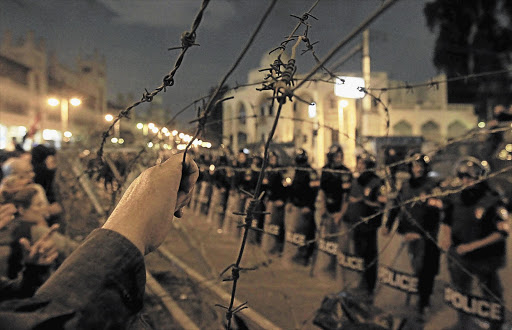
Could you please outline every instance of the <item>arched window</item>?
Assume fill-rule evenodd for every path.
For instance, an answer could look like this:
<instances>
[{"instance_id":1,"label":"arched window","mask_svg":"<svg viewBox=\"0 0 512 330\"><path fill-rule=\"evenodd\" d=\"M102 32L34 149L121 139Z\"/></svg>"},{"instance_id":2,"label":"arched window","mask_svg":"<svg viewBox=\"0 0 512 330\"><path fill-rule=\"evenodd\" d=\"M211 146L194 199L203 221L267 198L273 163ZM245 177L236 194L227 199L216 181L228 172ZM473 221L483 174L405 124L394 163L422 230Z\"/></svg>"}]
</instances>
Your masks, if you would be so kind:
<instances>
[{"instance_id":1,"label":"arched window","mask_svg":"<svg viewBox=\"0 0 512 330\"><path fill-rule=\"evenodd\" d=\"M458 137L466 133L467 129L467 127L461 122L457 120L453 122L448 125L447 134L447 138L451 139L452 138Z\"/></svg>"},{"instance_id":2,"label":"arched window","mask_svg":"<svg viewBox=\"0 0 512 330\"><path fill-rule=\"evenodd\" d=\"M421 126L421 132L423 137L427 140L435 141L440 140L441 136L440 135L440 128L438 124L433 121L429 121L427 122Z\"/></svg>"},{"instance_id":3,"label":"arched window","mask_svg":"<svg viewBox=\"0 0 512 330\"><path fill-rule=\"evenodd\" d=\"M402 120L393 126L393 129L394 135L405 136L411 136L412 134L412 127L407 121L403 120Z\"/></svg>"}]
</instances>

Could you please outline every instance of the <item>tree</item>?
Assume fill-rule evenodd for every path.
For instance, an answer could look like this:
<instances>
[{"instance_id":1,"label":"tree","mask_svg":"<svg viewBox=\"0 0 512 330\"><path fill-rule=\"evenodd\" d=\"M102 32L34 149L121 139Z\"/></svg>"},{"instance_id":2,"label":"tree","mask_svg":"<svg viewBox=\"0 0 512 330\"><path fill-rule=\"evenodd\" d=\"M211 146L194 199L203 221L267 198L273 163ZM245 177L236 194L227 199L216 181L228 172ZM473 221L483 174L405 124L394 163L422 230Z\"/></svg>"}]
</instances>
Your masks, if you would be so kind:
<instances>
[{"instance_id":1,"label":"tree","mask_svg":"<svg viewBox=\"0 0 512 330\"><path fill-rule=\"evenodd\" d=\"M429 29L437 34L433 60L435 66L449 77L462 76L511 68L512 60L511 56L512 46L512 0L432 0L425 5L424 12ZM487 118L492 106L499 103L508 104L512 101L511 96L511 77L509 73L504 73L490 76L454 82L449 83L449 102L474 103L478 115L482 118Z\"/></svg>"}]
</instances>

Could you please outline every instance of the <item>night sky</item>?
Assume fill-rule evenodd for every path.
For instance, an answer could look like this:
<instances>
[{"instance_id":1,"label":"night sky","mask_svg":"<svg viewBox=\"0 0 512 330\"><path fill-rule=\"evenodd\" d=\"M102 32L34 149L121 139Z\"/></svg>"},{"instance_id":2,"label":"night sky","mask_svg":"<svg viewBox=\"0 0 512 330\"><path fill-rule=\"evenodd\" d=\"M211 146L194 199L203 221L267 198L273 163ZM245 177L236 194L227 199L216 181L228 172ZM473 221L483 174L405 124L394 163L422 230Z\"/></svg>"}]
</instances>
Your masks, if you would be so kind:
<instances>
[{"instance_id":1,"label":"night sky","mask_svg":"<svg viewBox=\"0 0 512 330\"><path fill-rule=\"evenodd\" d=\"M169 47L180 46L180 34L189 29L201 4L200 0L25 0L0 0L0 33L11 29L14 38L22 36L29 30L33 30L37 38L45 38L48 51L53 51L64 64L72 65L79 54L92 54L95 49L106 57L108 98L113 100L118 93L133 93L138 100L146 88L152 90L161 84L162 79L173 67L179 51L167 51ZM201 46L190 48L181 67L175 76L175 85L167 90L164 96L165 106L177 111L190 102L206 94L210 88L218 83L236 59L269 3L263 0L212 0L197 32L196 42ZM431 61L435 36L427 29L423 12L426 0L401 0L390 8L370 26L371 36L370 52L372 61L372 71L386 71L392 79L407 81L411 83L428 80L437 73ZM311 27L309 35L312 42L319 41L314 47L316 52L321 58L372 12L381 5L382 0L321 0L312 13L318 20L310 19ZM244 60L228 82L230 86L247 81L247 70L259 68L262 55L280 44L291 31L298 21L289 14L300 16L312 6L314 0L280 0ZM308 72L314 65L314 59L307 53L298 59L298 72ZM360 59L355 57L340 68L345 71L360 71ZM331 63L342 57L358 41L354 41L341 50Z\"/></svg>"}]
</instances>

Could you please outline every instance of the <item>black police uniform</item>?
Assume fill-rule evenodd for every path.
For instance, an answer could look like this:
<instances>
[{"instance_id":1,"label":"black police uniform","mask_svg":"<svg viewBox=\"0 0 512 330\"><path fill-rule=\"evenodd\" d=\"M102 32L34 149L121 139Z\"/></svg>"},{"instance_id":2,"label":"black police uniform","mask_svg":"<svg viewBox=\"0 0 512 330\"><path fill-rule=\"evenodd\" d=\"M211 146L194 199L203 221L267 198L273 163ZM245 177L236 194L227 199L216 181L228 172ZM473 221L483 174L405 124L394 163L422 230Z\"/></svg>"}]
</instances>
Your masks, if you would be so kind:
<instances>
[{"instance_id":1,"label":"black police uniform","mask_svg":"<svg viewBox=\"0 0 512 330\"><path fill-rule=\"evenodd\" d=\"M481 290L483 295L491 300L502 300L503 290L497 270L505 266L506 258L506 240L504 239L464 254L460 255L456 252L457 246L473 242L484 238L498 231L505 239L508 234L508 214L501 200L500 196L493 192L486 182L482 182L446 199L447 207L446 216L443 223L451 228L451 240L452 244L449 253L449 267L452 283L456 289L466 294L470 294L474 278L465 271L472 273L478 278L480 285L484 285L486 289ZM465 314L459 313L459 321L464 324L468 318ZM500 329L501 321L491 325L495 329Z\"/></svg>"},{"instance_id":2,"label":"black police uniform","mask_svg":"<svg viewBox=\"0 0 512 330\"><path fill-rule=\"evenodd\" d=\"M394 208L390 213L386 226L390 232L396 219L400 220L396 231L400 234L404 235L408 233L417 233L421 238L409 242L408 247L409 255L412 267L415 275L418 279L418 292L419 296L418 307L418 311L422 313L425 307L429 306L430 302L430 297L433 291L434 280L439 271L439 267L440 251L436 243L441 219L441 213L440 204L434 203L440 200L430 198L424 201L414 203L407 206L402 209L398 207ZM425 174L421 177L417 178L412 177L403 183L396 202L398 205L402 202L416 198L423 194L429 195L437 191L438 183L434 180Z\"/></svg>"},{"instance_id":3,"label":"black police uniform","mask_svg":"<svg viewBox=\"0 0 512 330\"><path fill-rule=\"evenodd\" d=\"M383 196L385 187L383 180L371 171L365 171L357 178L353 180L352 187L349 198L350 202L346 212L343 217L343 221L353 228L352 236L355 254L364 259L364 268L363 277L360 286L367 290L368 295L371 297L375 288L377 278L378 260L378 243L377 232L382 223L382 214L378 214L382 209L383 205L378 196ZM361 218L370 217L369 221L361 222Z\"/></svg>"},{"instance_id":4,"label":"black police uniform","mask_svg":"<svg viewBox=\"0 0 512 330\"><path fill-rule=\"evenodd\" d=\"M319 228L319 233L321 237L319 241L319 249L322 250L322 246L327 246L328 242L338 242L339 237L333 234L340 232L340 222L342 214L343 206L348 200L347 196L350 189L352 177L351 171L345 165L340 165L336 166L331 163L327 163L322 169L320 181L320 188L318 196L318 214L320 219ZM320 275L326 274L332 278L336 278L337 262L337 256L327 249L324 251L318 251L318 255L315 262L318 266Z\"/></svg>"},{"instance_id":5,"label":"black police uniform","mask_svg":"<svg viewBox=\"0 0 512 330\"><path fill-rule=\"evenodd\" d=\"M262 237L262 247L268 252L272 254L280 254L283 248L285 231L284 226L285 207L284 207L286 200L286 190L283 183L283 171L279 170L274 167L272 167L265 172L265 176L263 189L265 190L265 208L270 214L266 215L264 229L267 234Z\"/></svg>"},{"instance_id":6,"label":"black police uniform","mask_svg":"<svg viewBox=\"0 0 512 330\"><path fill-rule=\"evenodd\" d=\"M240 186L243 190L248 192L254 196L257 185L258 180L261 172L262 160L261 158L254 158L253 162L249 168L247 168L242 179ZM256 228L256 230L251 230L248 235L248 242L252 244L261 244L262 233L264 221L264 216L263 212L265 211L264 205L262 201L257 200L255 205L253 217L251 227ZM245 210L247 210L252 199L248 196L246 196L245 201ZM255 196L256 198L259 196Z\"/></svg>"},{"instance_id":7,"label":"black police uniform","mask_svg":"<svg viewBox=\"0 0 512 330\"><path fill-rule=\"evenodd\" d=\"M223 158L217 162L217 165L212 175L212 181L213 187L212 198L209 212L209 216L210 220L214 225L218 229L222 229L226 208L227 200L229 193L230 186L230 182L228 179L226 167L227 165L227 159Z\"/></svg>"},{"instance_id":8,"label":"black police uniform","mask_svg":"<svg viewBox=\"0 0 512 330\"><path fill-rule=\"evenodd\" d=\"M286 240L289 241L289 236L295 234L301 235L301 242L293 261L306 266L309 262L314 249L314 243L301 244L315 238L316 225L314 219L315 202L319 187L315 187L315 181L319 180L316 171L308 164L299 164L295 171L291 184L288 188L288 203L286 211L286 219L291 213L298 218L289 222L285 220L286 232ZM289 227L287 223L294 223L295 227Z\"/></svg>"},{"instance_id":9,"label":"black police uniform","mask_svg":"<svg viewBox=\"0 0 512 330\"><path fill-rule=\"evenodd\" d=\"M245 175L249 167L247 162L243 163L235 162L233 166L227 171L228 179L230 182L230 187L226 210L225 218L223 226L223 232L232 235L236 237L240 237L241 231L238 227L240 220L240 216L233 213L240 213L245 211L245 203L248 196L238 190L244 185Z\"/></svg>"}]
</instances>

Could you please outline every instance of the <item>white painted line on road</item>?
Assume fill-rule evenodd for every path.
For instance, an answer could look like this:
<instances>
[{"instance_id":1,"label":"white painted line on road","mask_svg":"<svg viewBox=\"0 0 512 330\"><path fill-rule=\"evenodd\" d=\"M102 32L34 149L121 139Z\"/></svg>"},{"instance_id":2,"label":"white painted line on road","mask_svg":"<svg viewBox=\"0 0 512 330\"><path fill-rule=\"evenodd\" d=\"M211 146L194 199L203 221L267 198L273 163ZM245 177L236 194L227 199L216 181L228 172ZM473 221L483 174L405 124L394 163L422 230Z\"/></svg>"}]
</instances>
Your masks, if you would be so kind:
<instances>
[{"instance_id":1,"label":"white painted line on road","mask_svg":"<svg viewBox=\"0 0 512 330\"><path fill-rule=\"evenodd\" d=\"M230 301L231 297L231 294L226 292L225 290L216 285L188 266L171 253L166 249L161 246L158 250L163 256L174 263L179 267L183 269L190 277L196 281L201 285L207 288L218 296L223 300ZM267 319L257 312L252 309L246 309L241 313L249 319L264 329L273 329L277 330L282 329ZM242 302L235 298L234 306L239 306Z\"/></svg>"},{"instance_id":2,"label":"white painted line on road","mask_svg":"<svg viewBox=\"0 0 512 330\"><path fill-rule=\"evenodd\" d=\"M176 321L185 329L190 330L199 330L199 328L186 314L179 306L170 296L168 292L155 280L149 272L146 272L146 283L150 290L160 299L162 303L171 314Z\"/></svg>"}]
</instances>

